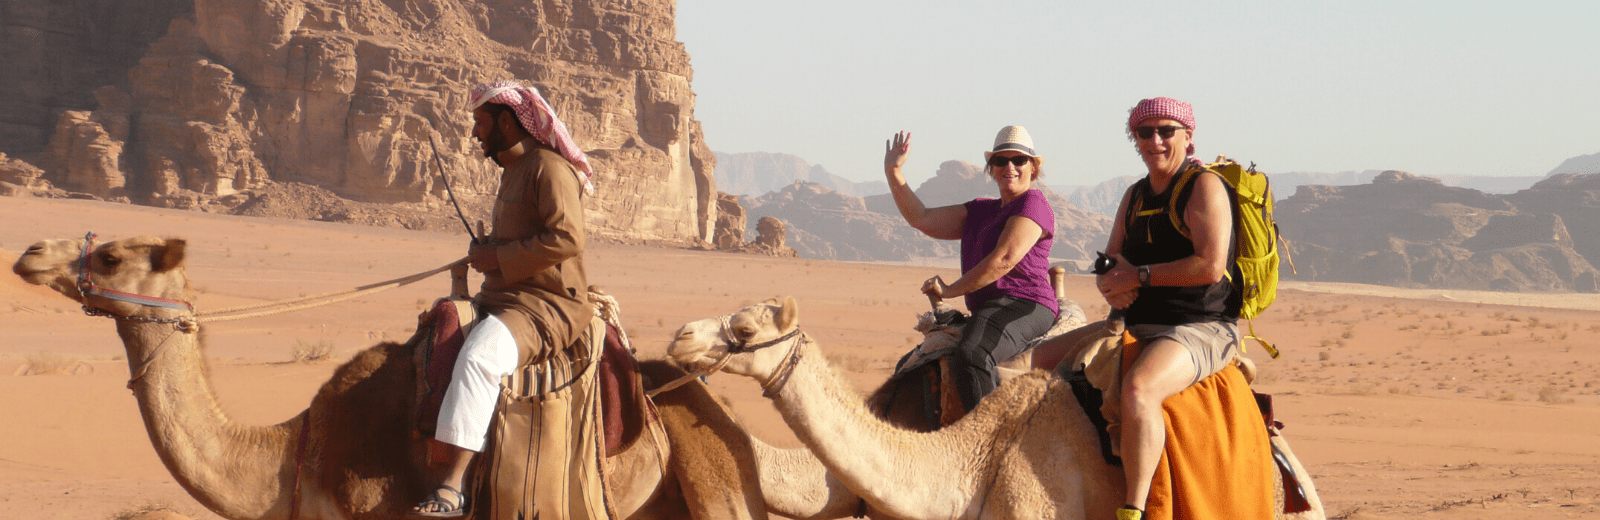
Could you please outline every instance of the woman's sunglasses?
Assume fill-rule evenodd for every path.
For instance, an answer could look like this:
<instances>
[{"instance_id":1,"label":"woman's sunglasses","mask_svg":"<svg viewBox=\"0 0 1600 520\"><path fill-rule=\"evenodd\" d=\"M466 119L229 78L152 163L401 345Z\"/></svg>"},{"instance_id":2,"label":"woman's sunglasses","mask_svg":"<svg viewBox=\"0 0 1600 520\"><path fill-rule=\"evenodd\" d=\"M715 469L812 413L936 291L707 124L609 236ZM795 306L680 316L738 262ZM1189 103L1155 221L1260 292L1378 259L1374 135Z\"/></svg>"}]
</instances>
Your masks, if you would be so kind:
<instances>
[{"instance_id":1,"label":"woman's sunglasses","mask_svg":"<svg viewBox=\"0 0 1600 520\"><path fill-rule=\"evenodd\" d=\"M1173 137L1178 130L1186 129L1182 126L1169 125L1160 127L1148 126L1135 127L1135 133L1140 140L1148 140L1158 133L1162 139L1169 139Z\"/></svg>"},{"instance_id":2,"label":"woman's sunglasses","mask_svg":"<svg viewBox=\"0 0 1600 520\"><path fill-rule=\"evenodd\" d=\"M1031 161L1031 157L1021 155L1006 157L1007 156L993 155L988 162L989 167L1002 168L1008 163L1019 168Z\"/></svg>"}]
</instances>

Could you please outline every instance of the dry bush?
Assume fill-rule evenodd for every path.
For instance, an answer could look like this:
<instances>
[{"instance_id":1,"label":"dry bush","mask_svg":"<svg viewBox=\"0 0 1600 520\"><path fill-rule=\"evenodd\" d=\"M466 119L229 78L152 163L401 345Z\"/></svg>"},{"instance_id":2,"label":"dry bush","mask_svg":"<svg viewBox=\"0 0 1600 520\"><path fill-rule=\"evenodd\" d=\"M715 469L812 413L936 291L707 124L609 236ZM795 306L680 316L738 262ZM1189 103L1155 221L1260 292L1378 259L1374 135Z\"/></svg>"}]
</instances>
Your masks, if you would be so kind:
<instances>
[{"instance_id":1,"label":"dry bush","mask_svg":"<svg viewBox=\"0 0 1600 520\"><path fill-rule=\"evenodd\" d=\"M1318 354L1319 361L1329 361L1331 358L1331 352L1324 350Z\"/></svg>"},{"instance_id":2,"label":"dry bush","mask_svg":"<svg viewBox=\"0 0 1600 520\"><path fill-rule=\"evenodd\" d=\"M306 363L319 362L331 359L334 348L333 342L326 340L319 340L313 343L297 338L291 350L291 362Z\"/></svg>"},{"instance_id":3,"label":"dry bush","mask_svg":"<svg viewBox=\"0 0 1600 520\"><path fill-rule=\"evenodd\" d=\"M1538 401L1549 404L1569 404L1573 402L1573 398L1565 395L1566 389L1553 386L1547 386L1538 390Z\"/></svg>"},{"instance_id":4,"label":"dry bush","mask_svg":"<svg viewBox=\"0 0 1600 520\"><path fill-rule=\"evenodd\" d=\"M20 376L39 375L88 375L94 372L93 366L76 357L46 352L41 352L29 356L26 362L15 370L14 375Z\"/></svg>"},{"instance_id":5,"label":"dry bush","mask_svg":"<svg viewBox=\"0 0 1600 520\"><path fill-rule=\"evenodd\" d=\"M146 504L116 513L111 516L109 520L188 520L188 517L180 513L170 505L164 504Z\"/></svg>"},{"instance_id":6,"label":"dry bush","mask_svg":"<svg viewBox=\"0 0 1600 520\"><path fill-rule=\"evenodd\" d=\"M853 372L868 372L871 368L871 361L864 357L853 354L843 353L830 353L825 355L830 364L841 369Z\"/></svg>"}]
</instances>

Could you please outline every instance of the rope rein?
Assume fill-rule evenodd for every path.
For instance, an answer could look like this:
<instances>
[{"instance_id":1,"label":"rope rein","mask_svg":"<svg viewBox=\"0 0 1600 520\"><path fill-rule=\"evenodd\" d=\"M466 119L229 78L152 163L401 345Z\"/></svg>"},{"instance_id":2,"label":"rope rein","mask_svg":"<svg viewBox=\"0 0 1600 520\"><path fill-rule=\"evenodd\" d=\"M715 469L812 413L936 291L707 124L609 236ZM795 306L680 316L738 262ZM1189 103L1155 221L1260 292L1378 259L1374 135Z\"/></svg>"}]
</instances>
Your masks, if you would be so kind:
<instances>
[{"instance_id":1,"label":"rope rein","mask_svg":"<svg viewBox=\"0 0 1600 520\"><path fill-rule=\"evenodd\" d=\"M414 283L465 264L469 259L465 258L420 273L348 289L284 300L219 309L205 312L195 312L191 302L135 294L101 287L93 284L91 262L96 233L90 232L85 235L79 262L78 290L85 296L96 296L149 307L169 308L187 312L187 315L174 317L122 316L84 304L83 309L86 315L111 318L118 321L171 324L178 332L197 333L200 323L222 322L273 315L323 306L353 299Z\"/></svg>"}]
</instances>

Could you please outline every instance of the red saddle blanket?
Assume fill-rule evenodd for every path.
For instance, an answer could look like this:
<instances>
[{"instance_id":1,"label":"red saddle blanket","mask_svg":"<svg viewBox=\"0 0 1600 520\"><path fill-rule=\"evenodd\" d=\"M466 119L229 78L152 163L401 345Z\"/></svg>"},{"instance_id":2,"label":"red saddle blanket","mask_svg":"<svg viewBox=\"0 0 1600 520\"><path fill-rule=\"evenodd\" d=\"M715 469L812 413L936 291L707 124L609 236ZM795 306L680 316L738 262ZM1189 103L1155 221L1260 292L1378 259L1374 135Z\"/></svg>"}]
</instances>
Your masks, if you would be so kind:
<instances>
[{"instance_id":1,"label":"red saddle blanket","mask_svg":"<svg viewBox=\"0 0 1600 520\"><path fill-rule=\"evenodd\" d=\"M602 429L606 442L607 456L613 456L639 437L648 417L637 363L631 351L624 346L615 327L608 325L603 352L598 369L601 398ZM439 299L431 310L421 316L420 328L425 328L424 341L417 346L416 357L418 368L418 430L424 437L431 437L435 431L444 393L451 379L453 369L465 340L464 325L455 300Z\"/></svg>"}]
</instances>

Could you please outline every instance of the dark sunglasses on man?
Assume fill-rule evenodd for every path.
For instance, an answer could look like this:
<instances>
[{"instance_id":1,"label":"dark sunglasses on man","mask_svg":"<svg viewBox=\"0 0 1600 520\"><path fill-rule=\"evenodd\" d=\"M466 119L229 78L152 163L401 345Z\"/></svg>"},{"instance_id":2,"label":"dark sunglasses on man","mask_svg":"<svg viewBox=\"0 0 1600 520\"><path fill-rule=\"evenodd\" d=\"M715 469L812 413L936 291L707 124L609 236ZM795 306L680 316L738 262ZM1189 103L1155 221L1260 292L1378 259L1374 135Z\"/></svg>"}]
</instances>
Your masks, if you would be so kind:
<instances>
[{"instance_id":1,"label":"dark sunglasses on man","mask_svg":"<svg viewBox=\"0 0 1600 520\"><path fill-rule=\"evenodd\" d=\"M1158 133L1162 139L1169 139L1173 137L1178 130L1186 129L1184 126L1174 125L1168 125L1159 127L1149 126L1140 126L1135 128L1135 133L1138 138L1142 140L1148 140Z\"/></svg>"},{"instance_id":2,"label":"dark sunglasses on man","mask_svg":"<svg viewBox=\"0 0 1600 520\"><path fill-rule=\"evenodd\" d=\"M1003 168L1008 162L1012 165L1019 168L1030 161L1031 157L1024 155L1018 155L1009 157L998 155L994 155L989 158L988 165L995 168Z\"/></svg>"}]
</instances>

